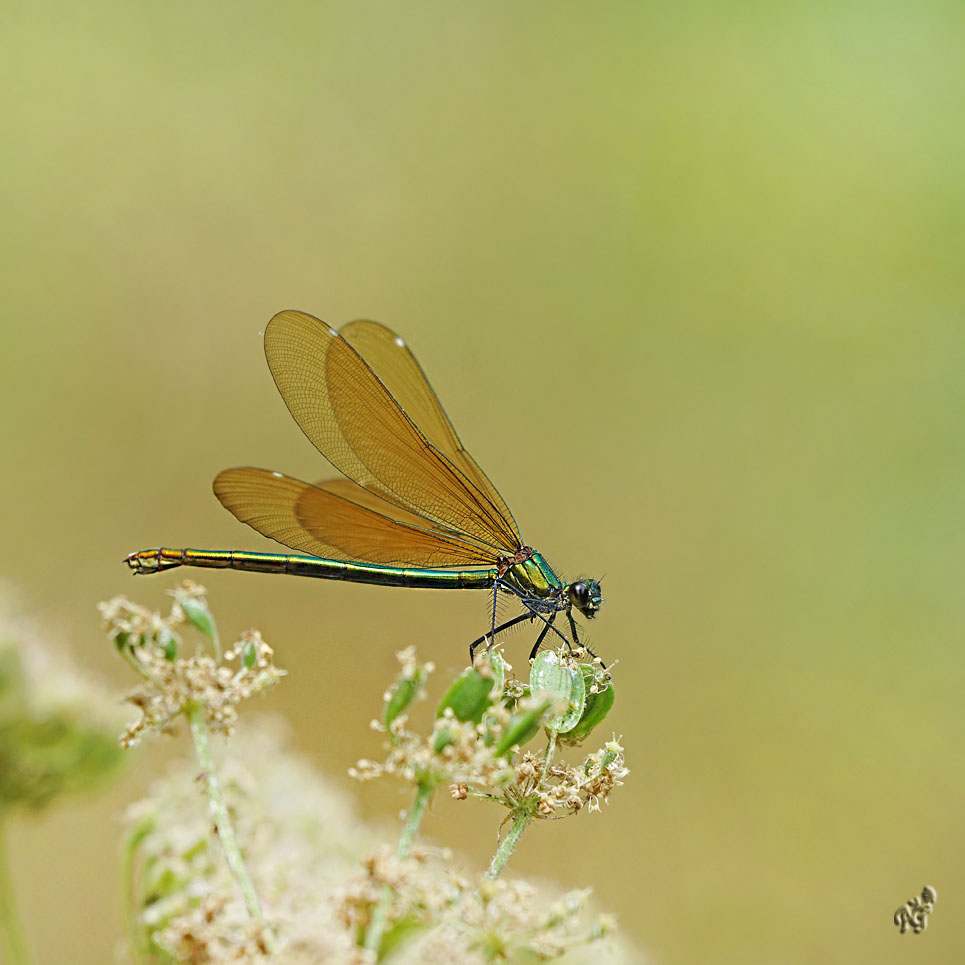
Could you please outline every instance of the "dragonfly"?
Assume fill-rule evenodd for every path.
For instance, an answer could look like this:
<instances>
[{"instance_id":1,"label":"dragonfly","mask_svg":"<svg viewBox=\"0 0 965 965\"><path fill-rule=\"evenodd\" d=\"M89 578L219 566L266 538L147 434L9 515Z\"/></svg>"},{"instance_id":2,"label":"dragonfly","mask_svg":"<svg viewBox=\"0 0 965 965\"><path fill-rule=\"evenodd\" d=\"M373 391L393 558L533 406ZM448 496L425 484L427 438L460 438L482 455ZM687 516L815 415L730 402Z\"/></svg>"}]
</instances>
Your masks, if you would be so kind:
<instances>
[{"instance_id":1,"label":"dragonfly","mask_svg":"<svg viewBox=\"0 0 965 965\"><path fill-rule=\"evenodd\" d=\"M161 547L131 553L125 560L137 576L187 566L294 575L386 586L487 590L492 593L492 617L488 631L468 645L471 663L480 644L494 645L497 635L527 620L541 625L529 658L534 659L548 633L555 634L572 650L582 647L574 612L592 620L603 603L600 580L585 578L566 583L539 552L523 542L511 511L479 465L465 449L416 358L404 340L386 326L371 320L352 321L337 331L311 314L287 309L273 316L264 333L264 348L271 375L291 415L317 450L343 475L311 484L277 471L247 466L223 470L213 481L214 494L234 517L295 553L277 553ZM522 605L523 613L496 626L499 597L512 597Z\"/></svg>"}]
</instances>

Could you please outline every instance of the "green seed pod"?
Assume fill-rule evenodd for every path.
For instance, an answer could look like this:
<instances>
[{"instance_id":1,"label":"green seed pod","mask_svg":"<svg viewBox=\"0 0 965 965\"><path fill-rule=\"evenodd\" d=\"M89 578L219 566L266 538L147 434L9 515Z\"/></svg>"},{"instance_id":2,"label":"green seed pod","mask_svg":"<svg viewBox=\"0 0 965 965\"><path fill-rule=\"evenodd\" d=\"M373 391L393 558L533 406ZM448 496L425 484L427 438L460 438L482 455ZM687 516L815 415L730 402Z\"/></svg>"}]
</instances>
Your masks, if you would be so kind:
<instances>
[{"instance_id":1,"label":"green seed pod","mask_svg":"<svg viewBox=\"0 0 965 965\"><path fill-rule=\"evenodd\" d=\"M250 670L256 663L258 655L258 649L256 643L251 640L245 642L242 651L242 663L244 668Z\"/></svg>"},{"instance_id":2,"label":"green seed pod","mask_svg":"<svg viewBox=\"0 0 965 965\"><path fill-rule=\"evenodd\" d=\"M423 667L417 667L413 673L400 675L393 686L386 704L384 721L387 727L390 727L394 720L407 709L418 696L425 682L427 675Z\"/></svg>"},{"instance_id":3,"label":"green seed pod","mask_svg":"<svg viewBox=\"0 0 965 965\"><path fill-rule=\"evenodd\" d=\"M607 742L605 746L605 752L601 761L600 768L601 772L606 770L618 756L618 752L623 750L615 740Z\"/></svg>"},{"instance_id":4,"label":"green seed pod","mask_svg":"<svg viewBox=\"0 0 965 965\"><path fill-rule=\"evenodd\" d=\"M117 633L113 638L115 646L119 653L122 653L130 648L136 641L133 635L127 632L122 632Z\"/></svg>"},{"instance_id":5,"label":"green seed pod","mask_svg":"<svg viewBox=\"0 0 965 965\"><path fill-rule=\"evenodd\" d=\"M565 733L575 727L583 713L586 700L586 690L583 674L576 666L561 662L560 657L553 651L544 651L538 654L531 667L530 688L533 696L551 702L553 706L550 715L544 722L547 729Z\"/></svg>"},{"instance_id":6,"label":"green seed pod","mask_svg":"<svg viewBox=\"0 0 965 965\"><path fill-rule=\"evenodd\" d=\"M505 756L516 746L522 746L534 737L541 729L543 716L549 708L550 703L543 703L534 709L514 714L511 718L507 727L496 746L493 753L497 757Z\"/></svg>"},{"instance_id":7,"label":"green seed pod","mask_svg":"<svg viewBox=\"0 0 965 965\"><path fill-rule=\"evenodd\" d=\"M177 638L173 632L165 626L160 629L156 636L156 642L164 654L165 659L172 662L177 658L178 648L178 642Z\"/></svg>"},{"instance_id":8,"label":"green seed pod","mask_svg":"<svg viewBox=\"0 0 965 965\"><path fill-rule=\"evenodd\" d=\"M176 598L179 605L189 622L193 625L212 641L217 641L217 633L214 619L204 599L192 596L180 595Z\"/></svg>"},{"instance_id":9,"label":"green seed pod","mask_svg":"<svg viewBox=\"0 0 965 965\"><path fill-rule=\"evenodd\" d=\"M582 673L586 690L586 700L583 713L578 722L572 729L565 734L565 743L578 743L588 736L591 731L604 720L613 705L615 697L614 689L611 681L607 680L605 689L595 693L590 690L596 679L596 674L591 665L581 664L580 669Z\"/></svg>"},{"instance_id":10,"label":"green seed pod","mask_svg":"<svg viewBox=\"0 0 965 965\"><path fill-rule=\"evenodd\" d=\"M454 682L442 699L437 710L437 717L441 717L447 708L451 708L454 715L459 721L479 723L485 711L492 703L489 695L494 686L494 678L486 677L470 667Z\"/></svg>"},{"instance_id":11,"label":"green seed pod","mask_svg":"<svg viewBox=\"0 0 965 965\"><path fill-rule=\"evenodd\" d=\"M485 675L487 665L493 680L496 693L502 693L505 687L506 669L506 662L500 650L494 647L480 655L476 662L476 666Z\"/></svg>"}]
</instances>

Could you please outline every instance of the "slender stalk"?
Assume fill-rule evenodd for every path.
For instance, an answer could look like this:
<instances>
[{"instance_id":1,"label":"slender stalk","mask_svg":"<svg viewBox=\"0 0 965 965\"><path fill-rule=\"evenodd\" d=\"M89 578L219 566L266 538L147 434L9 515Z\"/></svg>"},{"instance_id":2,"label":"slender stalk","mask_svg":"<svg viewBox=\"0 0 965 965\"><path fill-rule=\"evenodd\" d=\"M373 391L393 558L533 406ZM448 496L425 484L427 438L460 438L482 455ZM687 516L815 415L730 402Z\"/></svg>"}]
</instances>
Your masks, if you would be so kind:
<instances>
[{"instance_id":1,"label":"slender stalk","mask_svg":"<svg viewBox=\"0 0 965 965\"><path fill-rule=\"evenodd\" d=\"M510 830L499 846L486 873L488 880L497 878L508 861L519 841L532 819L532 812L528 807L524 807L514 811L514 819Z\"/></svg>"},{"instance_id":2,"label":"slender stalk","mask_svg":"<svg viewBox=\"0 0 965 965\"><path fill-rule=\"evenodd\" d=\"M416 797L407 815L396 851L396 858L400 860L406 858L408 855L435 787L433 783L426 782L419 785Z\"/></svg>"},{"instance_id":3,"label":"slender stalk","mask_svg":"<svg viewBox=\"0 0 965 965\"><path fill-rule=\"evenodd\" d=\"M143 677L156 683L156 679L142 664L134 655L130 646L126 645L119 648L118 652L125 661L138 673Z\"/></svg>"},{"instance_id":4,"label":"slender stalk","mask_svg":"<svg viewBox=\"0 0 965 965\"><path fill-rule=\"evenodd\" d=\"M558 733L555 729L549 731L549 740L544 758L544 762L543 773L540 787L544 785L549 774L549 770L552 763L557 745Z\"/></svg>"},{"instance_id":5,"label":"slender stalk","mask_svg":"<svg viewBox=\"0 0 965 965\"><path fill-rule=\"evenodd\" d=\"M261 931L270 952L276 951L275 938L265 919L256 891L245 866L210 752L202 707L192 702L185 707L198 759L201 764L210 810L227 863L243 897L249 914Z\"/></svg>"},{"instance_id":6,"label":"slender stalk","mask_svg":"<svg viewBox=\"0 0 965 965\"><path fill-rule=\"evenodd\" d=\"M122 878L122 895L123 913L128 933L129 948L133 961L140 963L146 961L148 953L145 935L138 917L136 894L135 872L137 864L137 853L141 843L150 831L150 825L143 824L129 835L123 847L121 872Z\"/></svg>"},{"instance_id":7,"label":"slender stalk","mask_svg":"<svg viewBox=\"0 0 965 965\"><path fill-rule=\"evenodd\" d=\"M26 965L31 961L26 941L14 902L14 892L6 846L6 817L0 813L0 939L4 954L4 961L9 965Z\"/></svg>"},{"instance_id":8,"label":"slender stalk","mask_svg":"<svg viewBox=\"0 0 965 965\"><path fill-rule=\"evenodd\" d=\"M435 787L433 782L426 781L419 784L415 799L407 814L404 826L395 853L396 859L401 860L407 857ZM364 940L364 948L377 954L386 928L386 918L393 896L390 886L385 885L380 900L373 912Z\"/></svg>"},{"instance_id":9,"label":"slender stalk","mask_svg":"<svg viewBox=\"0 0 965 965\"><path fill-rule=\"evenodd\" d=\"M532 807L524 802L518 809L514 809L514 820L509 832L500 844L492 860L486 875L491 880L497 878L515 849L523 833L531 822L533 815ZM558 732L550 729L548 743L544 757L543 774L539 786L540 790L544 785L552 763L557 745Z\"/></svg>"},{"instance_id":10,"label":"slender stalk","mask_svg":"<svg viewBox=\"0 0 965 965\"><path fill-rule=\"evenodd\" d=\"M216 663L220 664L222 661L223 654L217 629L212 620L211 636L210 636L215 656Z\"/></svg>"}]
</instances>

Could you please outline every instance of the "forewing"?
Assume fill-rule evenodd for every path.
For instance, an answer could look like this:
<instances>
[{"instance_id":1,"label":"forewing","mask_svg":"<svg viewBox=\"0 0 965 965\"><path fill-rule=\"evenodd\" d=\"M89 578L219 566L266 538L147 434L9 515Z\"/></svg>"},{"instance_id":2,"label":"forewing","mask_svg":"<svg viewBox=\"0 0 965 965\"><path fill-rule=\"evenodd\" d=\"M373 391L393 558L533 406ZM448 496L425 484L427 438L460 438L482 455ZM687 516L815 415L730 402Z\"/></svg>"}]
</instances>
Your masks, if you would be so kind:
<instances>
[{"instance_id":1,"label":"forewing","mask_svg":"<svg viewBox=\"0 0 965 965\"><path fill-rule=\"evenodd\" d=\"M419 428L429 443L435 447L471 480L512 534L518 546L521 542L517 526L511 512L495 487L463 445L421 366L405 341L393 331L380 323L369 320L357 320L344 326L338 331L358 352L408 416Z\"/></svg>"},{"instance_id":2,"label":"forewing","mask_svg":"<svg viewBox=\"0 0 965 965\"><path fill-rule=\"evenodd\" d=\"M390 566L439 567L491 565L494 561L491 554L471 543L462 541L451 535L392 519L367 506L359 505L326 488L321 488L280 473L252 467L226 469L214 479L214 492L223 505L237 518L262 534L300 552L319 557L350 562L363 562Z\"/></svg>"},{"instance_id":3,"label":"forewing","mask_svg":"<svg viewBox=\"0 0 965 965\"><path fill-rule=\"evenodd\" d=\"M499 554L513 553L519 544L514 528L504 519L475 482L426 438L355 349L333 329L311 315L288 310L273 317L265 331L265 353L276 385L294 418L316 448L349 479L383 499L430 521L440 528L464 536Z\"/></svg>"}]
</instances>

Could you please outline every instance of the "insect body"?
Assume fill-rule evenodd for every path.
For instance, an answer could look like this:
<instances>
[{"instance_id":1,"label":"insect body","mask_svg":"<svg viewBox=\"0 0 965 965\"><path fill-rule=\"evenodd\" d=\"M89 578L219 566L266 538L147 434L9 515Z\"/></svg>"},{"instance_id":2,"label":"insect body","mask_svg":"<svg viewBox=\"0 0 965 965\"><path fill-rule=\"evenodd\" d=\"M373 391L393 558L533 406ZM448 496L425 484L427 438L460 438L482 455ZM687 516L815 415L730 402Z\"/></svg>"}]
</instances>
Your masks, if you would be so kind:
<instances>
[{"instance_id":1,"label":"insect body","mask_svg":"<svg viewBox=\"0 0 965 965\"><path fill-rule=\"evenodd\" d=\"M603 602L599 580L583 579L569 584L560 579L540 553L523 543L511 512L484 472L462 445L416 359L403 340L386 327L372 321L352 321L338 332L309 314L288 310L273 317L265 331L265 350L272 376L289 410L310 441L346 477L307 483L273 470L246 467L223 470L213 482L217 499L239 519L295 553L157 548L130 554L125 561L137 573L157 572L182 565L287 574L381 585L447 589L487 589L493 592L493 616L489 631L470 643L470 652L499 633L528 619L542 624L532 656L550 631L571 646L581 646L574 612L593 619ZM501 593L517 598L524 613L496 626L496 598ZM562 613L568 623L562 630L554 623Z\"/></svg>"}]
</instances>

